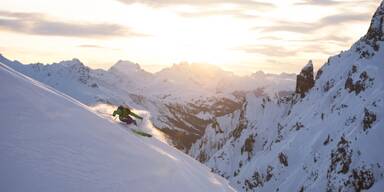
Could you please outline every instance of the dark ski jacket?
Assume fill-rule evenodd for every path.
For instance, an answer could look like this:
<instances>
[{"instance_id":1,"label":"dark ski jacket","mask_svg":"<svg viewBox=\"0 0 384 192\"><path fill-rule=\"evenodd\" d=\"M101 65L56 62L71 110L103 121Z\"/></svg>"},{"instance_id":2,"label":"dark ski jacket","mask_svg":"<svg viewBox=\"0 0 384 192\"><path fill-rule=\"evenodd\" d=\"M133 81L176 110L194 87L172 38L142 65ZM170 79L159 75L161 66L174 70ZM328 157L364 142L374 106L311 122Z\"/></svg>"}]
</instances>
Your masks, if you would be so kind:
<instances>
[{"instance_id":1,"label":"dark ski jacket","mask_svg":"<svg viewBox=\"0 0 384 192\"><path fill-rule=\"evenodd\" d=\"M113 116L119 115L119 119L122 121L123 121L127 118L129 118L129 116L132 116L139 119L143 119L142 117L134 113L128 108L120 106L119 105L118 109L113 112Z\"/></svg>"}]
</instances>

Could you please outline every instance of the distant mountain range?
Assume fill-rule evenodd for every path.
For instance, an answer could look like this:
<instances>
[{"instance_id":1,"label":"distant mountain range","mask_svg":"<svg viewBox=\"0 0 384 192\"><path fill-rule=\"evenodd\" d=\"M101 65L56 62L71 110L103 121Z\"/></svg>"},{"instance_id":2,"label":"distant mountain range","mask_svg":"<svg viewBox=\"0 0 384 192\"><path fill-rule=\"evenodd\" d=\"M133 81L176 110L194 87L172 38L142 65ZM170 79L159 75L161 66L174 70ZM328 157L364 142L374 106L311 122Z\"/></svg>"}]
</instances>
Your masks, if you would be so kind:
<instances>
[{"instance_id":1,"label":"distant mountain range","mask_svg":"<svg viewBox=\"0 0 384 192\"><path fill-rule=\"evenodd\" d=\"M114 105L126 105L151 112L153 124L165 133L169 138L170 143L182 150L187 151L195 140L201 137L206 127L211 122L210 117L227 114L239 108L246 92L252 92L256 94L273 96L286 95L294 90L295 74L285 74L277 75L258 72L249 76L239 76L211 65L180 63L164 69L156 73L150 73L142 69L138 64L128 61L119 61L108 70L96 69L91 69L77 59L69 60L51 64L23 64L17 61L11 61L0 54L0 61L22 73L48 85L71 96L87 105L92 106L102 103Z\"/></svg>"}]
</instances>

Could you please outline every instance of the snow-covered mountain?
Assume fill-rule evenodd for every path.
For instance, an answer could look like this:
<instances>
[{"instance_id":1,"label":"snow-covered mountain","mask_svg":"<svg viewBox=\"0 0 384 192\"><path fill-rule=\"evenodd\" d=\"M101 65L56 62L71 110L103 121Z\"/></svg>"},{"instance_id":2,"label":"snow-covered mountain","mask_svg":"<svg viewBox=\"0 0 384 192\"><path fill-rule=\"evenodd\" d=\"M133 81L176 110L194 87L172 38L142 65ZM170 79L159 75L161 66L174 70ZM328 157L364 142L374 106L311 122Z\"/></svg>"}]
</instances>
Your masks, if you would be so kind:
<instances>
[{"instance_id":1,"label":"snow-covered mountain","mask_svg":"<svg viewBox=\"0 0 384 192\"><path fill-rule=\"evenodd\" d=\"M21 191L125 191L234 191L224 179L210 172L209 169L185 154L156 139L143 137L133 134L129 128L111 120L106 119L94 113L86 106L74 99L51 88L29 78L0 63L0 123L0 191L14 192Z\"/></svg>"},{"instance_id":2,"label":"snow-covered mountain","mask_svg":"<svg viewBox=\"0 0 384 192\"><path fill-rule=\"evenodd\" d=\"M249 76L239 76L212 65L183 63L175 64L156 73L149 73L142 69L139 64L128 61L119 61L108 70L92 69L86 66L78 59L74 59L46 65L39 63L26 65L16 61L11 61L0 54L0 61L9 66L33 78L48 84L71 95L87 91L71 91L64 86L70 87L82 85L97 89L104 83L112 90L123 89L133 94L142 95L146 97L167 98L168 101L174 102L175 100L183 102L195 99L230 95L235 92L240 91L252 91L264 89L265 94L272 95L280 91L294 91L295 74L282 74L278 75L270 74L265 74L260 71ZM78 98L88 103L92 103L104 99L100 97L95 96L92 98Z\"/></svg>"},{"instance_id":3,"label":"snow-covered mountain","mask_svg":"<svg viewBox=\"0 0 384 192\"><path fill-rule=\"evenodd\" d=\"M69 95L85 104L92 106L102 103L115 105L126 104L135 108L149 111L154 126L165 132L172 144L178 148L187 151L193 142L202 136L207 125L211 123L211 117L229 114L241 107L241 103L246 92L254 92L265 95L272 95L294 91L294 81L295 75L277 75L265 74L240 77L214 66L183 63L174 65L154 74L144 71L138 64L128 61L119 61L108 70L92 69L86 66L77 59L46 65L40 63L25 65L17 61L11 61L0 55L0 61L22 73Z\"/></svg>"},{"instance_id":4,"label":"snow-covered mountain","mask_svg":"<svg viewBox=\"0 0 384 192\"><path fill-rule=\"evenodd\" d=\"M384 187L384 154L381 148L384 144L384 124L383 120L384 114L384 5L382 2L373 17L370 27L366 35L356 42L350 49L330 58L315 75L311 60L297 76L296 93L288 96L274 97L259 95L248 93L242 103L242 107L234 112L220 117L215 117L206 130L204 136L194 144L188 153L208 166L215 172L228 179L233 186L240 191L383 191Z\"/></svg>"}]
</instances>

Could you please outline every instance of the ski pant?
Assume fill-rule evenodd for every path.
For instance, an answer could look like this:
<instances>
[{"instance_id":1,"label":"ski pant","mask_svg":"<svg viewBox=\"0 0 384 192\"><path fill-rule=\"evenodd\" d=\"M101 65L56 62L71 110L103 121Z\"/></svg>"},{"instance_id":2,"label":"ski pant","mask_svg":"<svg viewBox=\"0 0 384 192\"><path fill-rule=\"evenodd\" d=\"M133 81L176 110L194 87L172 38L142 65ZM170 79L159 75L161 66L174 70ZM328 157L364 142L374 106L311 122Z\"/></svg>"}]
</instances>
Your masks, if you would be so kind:
<instances>
[{"instance_id":1,"label":"ski pant","mask_svg":"<svg viewBox=\"0 0 384 192\"><path fill-rule=\"evenodd\" d=\"M123 119L120 119L121 121L127 123L128 124L132 124L132 123L136 125L137 125L136 121L134 120L129 116Z\"/></svg>"}]
</instances>

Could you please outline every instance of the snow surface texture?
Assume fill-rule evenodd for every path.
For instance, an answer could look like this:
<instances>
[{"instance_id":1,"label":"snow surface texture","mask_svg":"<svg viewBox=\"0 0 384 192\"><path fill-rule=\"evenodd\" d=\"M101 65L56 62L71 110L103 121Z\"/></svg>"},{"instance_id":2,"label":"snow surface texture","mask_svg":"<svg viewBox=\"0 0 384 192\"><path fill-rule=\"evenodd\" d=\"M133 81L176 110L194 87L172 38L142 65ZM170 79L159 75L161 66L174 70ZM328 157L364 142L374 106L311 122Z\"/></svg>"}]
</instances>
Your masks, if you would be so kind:
<instances>
[{"instance_id":1,"label":"snow surface texture","mask_svg":"<svg viewBox=\"0 0 384 192\"><path fill-rule=\"evenodd\" d=\"M134 135L128 128L96 114L86 106L71 98L23 75L0 63L0 191L66 191L155 191L233 191L224 179L211 173L208 168L179 151L156 139L146 138Z\"/></svg>"},{"instance_id":2,"label":"snow surface texture","mask_svg":"<svg viewBox=\"0 0 384 192\"><path fill-rule=\"evenodd\" d=\"M329 58L328 62L318 71L314 87L302 98L297 94L277 99L266 97L259 97L248 93L242 108L231 114L219 117L205 130L205 135L192 146L190 154L211 168L215 172L228 179L232 185L240 191L339 191L343 192L364 190L376 192L383 191L384 187L384 155L382 147L384 146L384 75L384 4L382 3L373 17L371 26L367 34L351 47L351 49ZM311 66L307 65L306 70Z\"/></svg>"}]
</instances>

